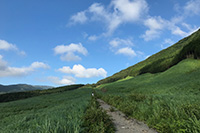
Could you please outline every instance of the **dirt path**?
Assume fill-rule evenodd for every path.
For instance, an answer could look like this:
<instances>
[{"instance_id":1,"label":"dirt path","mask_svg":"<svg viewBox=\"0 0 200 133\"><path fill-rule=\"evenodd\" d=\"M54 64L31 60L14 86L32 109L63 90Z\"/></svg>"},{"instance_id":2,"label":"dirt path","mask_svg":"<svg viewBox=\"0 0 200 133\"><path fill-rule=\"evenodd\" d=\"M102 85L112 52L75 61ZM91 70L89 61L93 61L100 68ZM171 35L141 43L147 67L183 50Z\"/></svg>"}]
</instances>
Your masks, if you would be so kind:
<instances>
[{"instance_id":1,"label":"dirt path","mask_svg":"<svg viewBox=\"0 0 200 133\"><path fill-rule=\"evenodd\" d=\"M124 114L113 107L116 110L113 112L111 112L110 109L112 106L109 105L102 100L100 99L98 99L98 101L103 109L106 110L108 115L110 115L113 120L113 122L115 125L117 131L115 132L118 133L158 133L155 130L151 129L145 124L142 122L140 122L134 119L128 119L130 120L126 119L126 118Z\"/></svg>"}]
</instances>

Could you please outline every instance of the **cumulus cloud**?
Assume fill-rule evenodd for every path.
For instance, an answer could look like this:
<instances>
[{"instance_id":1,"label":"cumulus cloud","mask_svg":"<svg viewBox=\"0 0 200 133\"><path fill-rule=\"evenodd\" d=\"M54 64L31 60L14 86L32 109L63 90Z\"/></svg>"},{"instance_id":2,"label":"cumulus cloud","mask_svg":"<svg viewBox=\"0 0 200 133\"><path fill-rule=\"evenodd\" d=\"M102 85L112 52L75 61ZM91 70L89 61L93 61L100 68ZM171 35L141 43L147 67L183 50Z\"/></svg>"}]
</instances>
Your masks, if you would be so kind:
<instances>
[{"instance_id":1,"label":"cumulus cloud","mask_svg":"<svg viewBox=\"0 0 200 133\"><path fill-rule=\"evenodd\" d=\"M132 48L128 47L124 47L126 48L122 48L117 51L116 54L122 54L128 56L136 56L136 53L135 52Z\"/></svg>"},{"instance_id":2,"label":"cumulus cloud","mask_svg":"<svg viewBox=\"0 0 200 133\"><path fill-rule=\"evenodd\" d=\"M97 69L95 68L87 68L87 69L82 66L83 65L77 64L79 65L74 65L73 68L71 68L67 66L61 67L63 68L61 68L57 70L63 73L76 75L74 76L80 78L85 78L100 77L105 77L107 76L107 72L102 68Z\"/></svg>"},{"instance_id":3,"label":"cumulus cloud","mask_svg":"<svg viewBox=\"0 0 200 133\"><path fill-rule=\"evenodd\" d=\"M144 0L112 0L108 7L106 7L100 3L95 3L93 4L87 9L86 10L81 12L83 15L83 12L85 17L79 17L82 18L84 18L84 22L88 20L93 21L100 21L104 23L107 30L105 34L103 35L109 35L113 33L122 23L133 22L135 22L140 21L143 16L147 14L148 10L148 5L146 1ZM78 21L74 21L74 17L73 15L70 19L70 22L76 23ZM87 15L92 17L87 17L87 19L85 18L86 17L85 13L89 14L91 15ZM76 16L80 16L80 12L78 14L77 12Z\"/></svg>"},{"instance_id":4,"label":"cumulus cloud","mask_svg":"<svg viewBox=\"0 0 200 133\"><path fill-rule=\"evenodd\" d=\"M122 21L138 21L142 16L148 12L148 5L146 1L144 0L130 0L132 1L128 0L113 0L112 3L115 12L113 12L122 18Z\"/></svg>"},{"instance_id":5,"label":"cumulus cloud","mask_svg":"<svg viewBox=\"0 0 200 133\"><path fill-rule=\"evenodd\" d=\"M30 74L32 72L37 71L35 70L40 68L47 69L50 67L48 65L42 62L33 62L30 66L26 67L22 67L20 68L16 67L12 67L8 66L8 63L7 62L3 60L3 56L1 54L0 57L0 77L11 77L24 76Z\"/></svg>"},{"instance_id":6,"label":"cumulus cloud","mask_svg":"<svg viewBox=\"0 0 200 133\"><path fill-rule=\"evenodd\" d=\"M73 77L67 76L65 76L61 79L57 78L59 77L50 76L49 78L48 76L48 80L53 83L59 85L68 85L75 84L75 80L76 81Z\"/></svg>"},{"instance_id":7,"label":"cumulus cloud","mask_svg":"<svg viewBox=\"0 0 200 133\"><path fill-rule=\"evenodd\" d=\"M59 45L54 48L54 52L55 54L59 54L61 55L60 59L61 57L61 60L66 61L73 61L82 60L80 59L82 58L75 54L81 54L85 56L89 53L88 52L86 48L82 46L82 44L81 43L77 44L72 43L69 45Z\"/></svg>"},{"instance_id":8,"label":"cumulus cloud","mask_svg":"<svg viewBox=\"0 0 200 133\"><path fill-rule=\"evenodd\" d=\"M0 50L4 50L7 51L11 50L15 51L19 54L21 55L25 55L26 53L24 51L20 51L17 47L17 46L4 40L0 40Z\"/></svg>"}]
</instances>

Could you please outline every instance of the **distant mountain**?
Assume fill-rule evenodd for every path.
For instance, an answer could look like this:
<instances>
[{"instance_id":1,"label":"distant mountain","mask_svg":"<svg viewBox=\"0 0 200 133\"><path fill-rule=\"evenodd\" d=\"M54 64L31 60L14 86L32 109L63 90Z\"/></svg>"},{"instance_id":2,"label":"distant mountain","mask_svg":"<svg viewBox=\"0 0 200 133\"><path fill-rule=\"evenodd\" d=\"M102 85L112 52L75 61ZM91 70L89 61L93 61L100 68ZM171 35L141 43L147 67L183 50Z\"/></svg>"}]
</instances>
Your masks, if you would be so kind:
<instances>
[{"instance_id":1,"label":"distant mountain","mask_svg":"<svg viewBox=\"0 0 200 133\"><path fill-rule=\"evenodd\" d=\"M28 91L37 90L41 90L45 89L54 88L50 86L35 86L24 84L17 84L15 85L0 85L0 94L4 93L17 92Z\"/></svg>"},{"instance_id":2,"label":"distant mountain","mask_svg":"<svg viewBox=\"0 0 200 133\"><path fill-rule=\"evenodd\" d=\"M151 56L145 60L141 62L127 68L111 76L101 80L97 82L98 85L102 84L109 83L119 80L123 79L129 76L133 77L146 73L155 73L162 72L168 69L177 64L181 61L187 58L189 58L200 59L200 29L191 35L181 40L175 44L170 47L159 52Z\"/></svg>"}]
</instances>

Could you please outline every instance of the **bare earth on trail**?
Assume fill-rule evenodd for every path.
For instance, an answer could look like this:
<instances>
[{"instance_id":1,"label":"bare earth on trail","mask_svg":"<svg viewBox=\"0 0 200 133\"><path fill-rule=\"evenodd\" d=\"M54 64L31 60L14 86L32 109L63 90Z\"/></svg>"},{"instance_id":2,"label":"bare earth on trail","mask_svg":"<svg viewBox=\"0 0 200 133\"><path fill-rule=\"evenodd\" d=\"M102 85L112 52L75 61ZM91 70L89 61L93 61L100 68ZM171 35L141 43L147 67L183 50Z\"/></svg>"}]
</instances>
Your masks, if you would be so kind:
<instances>
[{"instance_id":1,"label":"bare earth on trail","mask_svg":"<svg viewBox=\"0 0 200 133\"><path fill-rule=\"evenodd\" d=\"M100 99L96 100L99 102L101 107L106 111L109 116L111 116L111 117L116 128L116 133L158 133L155 130L151 129L145 124L142 122L140 122L134 119L126 119L125 115L122 112L118 111L113 107L104 102L104 101ZM112 112L111 113L110 108L114 108L116 110Z\"/></svg>"}]
</instances>

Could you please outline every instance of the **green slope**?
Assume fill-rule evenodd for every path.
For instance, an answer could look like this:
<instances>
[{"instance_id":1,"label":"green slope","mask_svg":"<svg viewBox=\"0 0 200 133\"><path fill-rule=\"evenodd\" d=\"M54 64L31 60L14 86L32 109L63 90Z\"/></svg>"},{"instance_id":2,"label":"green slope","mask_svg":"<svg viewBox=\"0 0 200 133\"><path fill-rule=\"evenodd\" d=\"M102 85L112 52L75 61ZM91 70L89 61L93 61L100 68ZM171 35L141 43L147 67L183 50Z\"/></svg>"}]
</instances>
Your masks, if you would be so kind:
<instances>
[{"instance_id":1,"label":"green slope","mask_svg":"<svg viewBox=\"0 0 200 133\"><path fill-rule=\"evenodd\" d=\"M78 133L81 131L81 127L83 120L84 113L86 109L91 98L91 93L93 89L85 88L83 89L79 89L68 91L66 91L39 96L26 99L9 102L4 103L0 103L0 132L3 133Z\"/></svg>"},{"instance_id":2,"label":"green slope","mask_svg":"<svg viewBox=\"0 0 200 133\"><path fill-rule=\"evenodd\" d=\"M181 40L172 46L159 52L145 60L137 64L130 67L115 74L114 75L104 79L97 82L98 85L101 84L113 82L127 77L128 76L135 76L146 73L155 73L162 72L166 70L180 62L182 60L186 58L200 58L200 28L199 30L188 37L185 38Z\"/></svg>"},{"instance_id":3,"label":"green slope","mask_svg":"<svg viewBox=\"0 0 200 133\"><path fill-rule=\"evenodd\" d=\"M156 130L163 133L170 132L174 133L181 132L200 132L200 97L200 60L192 59L185 59L176 65L172 67L166 71L159 73L152 74L148 73L144 74L138 76L115 82L103 84L99 86L99 93L105 101L113 105L122 111L128 116L144 121L152 127L158 129Z\"/></svg>"},{"instance_id":4,"label":"green slope","mask_svg":"<svg viewBox=\"0 0 200 133\"><path fill-rule=\"evenodd\" d=\"M15 101L16 100L24 99L37 96L49 94L58 93L66 91L73 90L77 89L85 85L80 84L76 84L74 85L70 85L56 88L43 90L35 90L31 91L19 92L8 93L4 94L0 94L0 103L3 102Z\"/></svg>"}]
</instances>

